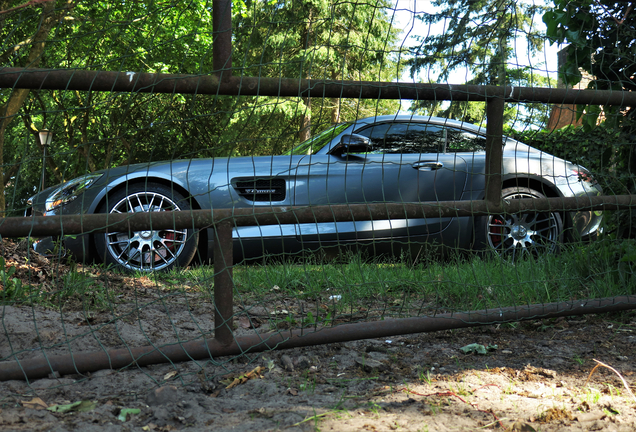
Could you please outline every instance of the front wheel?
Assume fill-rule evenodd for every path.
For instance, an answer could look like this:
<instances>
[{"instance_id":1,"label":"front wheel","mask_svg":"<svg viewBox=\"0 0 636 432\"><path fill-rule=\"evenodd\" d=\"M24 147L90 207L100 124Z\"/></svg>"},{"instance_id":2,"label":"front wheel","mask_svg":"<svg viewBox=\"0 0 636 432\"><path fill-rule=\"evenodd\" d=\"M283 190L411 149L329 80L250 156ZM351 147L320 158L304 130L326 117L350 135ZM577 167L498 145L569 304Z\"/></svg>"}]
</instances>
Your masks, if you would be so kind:
<instances>
[{"instance_id":1,"label":"front wheel","mask_svg":"<svg viewBox=\"0 0 636 432\"><path fill-rule=\"evenodd\" d=\"M187 266L195 255L198 242L198 235L193 229L163 229L123 232L115 232L95 235L95 242L100 259L107 264L111 264L130 272L137 271L149 272L154 271L166 271L173 268ZM108 201L100 209L100 213L127 213L190 210L191 206L182 195L166 186L154 183L147 183L128 186L109 197Z\"/></svg>"},{"instance_id":2,"label":"front wheel","mask_svg":"<svg viewBox=\"0 0 636 432\"><path fill-rule=\"evenodd\" d=\"M526 255L536 255L558 252L563 239L563 224L560 214L556 212L532 212L528 213L492 215L476 218L475 237L477 249L489 249L501 256L509 256L513 258ZM503 200L535 198L546 198L538 191L523 187L504 188L502 195Z\"/></svg>"}]
</instances>

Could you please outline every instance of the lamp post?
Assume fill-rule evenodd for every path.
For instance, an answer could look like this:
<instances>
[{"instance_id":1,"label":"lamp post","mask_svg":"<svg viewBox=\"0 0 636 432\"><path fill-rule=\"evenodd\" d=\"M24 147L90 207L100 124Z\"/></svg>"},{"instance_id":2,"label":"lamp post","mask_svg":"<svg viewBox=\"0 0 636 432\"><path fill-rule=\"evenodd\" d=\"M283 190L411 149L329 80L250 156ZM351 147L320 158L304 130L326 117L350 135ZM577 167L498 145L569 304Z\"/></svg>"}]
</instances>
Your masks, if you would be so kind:
<instances>
[{"instance_id":1,"label":"lamp post","mask_svg":"<svg viewBox=\"0 0 636 432\"><path fill-rule=\"evenodd\" d=\"M41 186L41 190L45 190L46 178L46 166L47 150L52 141L53 133L47 129L43 129L39 131L39 136L40 142L43 148L43 160L42 167Z\"/></svg>"}]
</instances>

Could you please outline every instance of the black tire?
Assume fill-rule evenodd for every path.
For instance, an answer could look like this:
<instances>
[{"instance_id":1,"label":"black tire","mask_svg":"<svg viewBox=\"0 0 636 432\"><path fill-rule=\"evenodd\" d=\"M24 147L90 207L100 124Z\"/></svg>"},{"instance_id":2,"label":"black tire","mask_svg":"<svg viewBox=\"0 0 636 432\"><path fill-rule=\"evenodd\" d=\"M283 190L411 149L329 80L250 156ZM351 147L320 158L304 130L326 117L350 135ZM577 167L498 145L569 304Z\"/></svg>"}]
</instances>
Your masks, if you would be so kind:
<instances>
[{"instance_id":1,"label":"black tire","mask_svg":"<svg viewBox=\"0 0 636 432\"><path fill-rule=\"evenodd\" d=\"M147 272L156 271L167 271L173 268L185 267L190 263L196 252L198 243L198 233L191 229L166 229L162 230L104 233L95 234L95 243L100 259L108 265L112 265L128 272L143 271ZM164 185L149 182L144 184L134 184L124 188L109 196L107 202L100 207L99 213L118 213L148 211L166 211L191 210L189 202L179 193Z\"/></svg>"},{"instance_id":2,"label":"black tire","mask_svg":"<svg viewBox=\"0 0 636 432\"><path fill-rule=\"evenodd\" d=\"M526 255L538 255L558 252L563 241L563 225L561 215L557 212L527 212L529 213L498 215L491 215L476 218L474 249L481 250L490 250L500 256L516 258ZM529 198L546 198L543 194L533 189L522 187L514 187L502 189L502 198L506 200Z\"/></svg>"}]
</instances>

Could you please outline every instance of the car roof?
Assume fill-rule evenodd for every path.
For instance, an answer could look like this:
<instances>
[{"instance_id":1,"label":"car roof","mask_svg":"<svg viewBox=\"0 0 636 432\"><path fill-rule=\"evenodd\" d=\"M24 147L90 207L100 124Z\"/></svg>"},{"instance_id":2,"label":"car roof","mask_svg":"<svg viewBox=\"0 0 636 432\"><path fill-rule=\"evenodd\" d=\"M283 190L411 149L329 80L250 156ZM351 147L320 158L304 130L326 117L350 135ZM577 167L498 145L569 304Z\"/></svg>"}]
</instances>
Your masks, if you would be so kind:
<instances>
[{"instance_id":1,"label":"car roof","mask_svg":"<svg viewBox=\"0 0 636 432\"><path fill-rule=\"evenodd\" d=\"M376 123L380 122L397 121L401 122L412 121L438 125L449 126L472 131L478 133L483 134L487 133L485 127L481 127L470 123L451 119L432 116L427 116L404 114L398 114L394 115L384 115L364 118L349 122L356 126L360 125Z\"/></svg>"}]
</instances>

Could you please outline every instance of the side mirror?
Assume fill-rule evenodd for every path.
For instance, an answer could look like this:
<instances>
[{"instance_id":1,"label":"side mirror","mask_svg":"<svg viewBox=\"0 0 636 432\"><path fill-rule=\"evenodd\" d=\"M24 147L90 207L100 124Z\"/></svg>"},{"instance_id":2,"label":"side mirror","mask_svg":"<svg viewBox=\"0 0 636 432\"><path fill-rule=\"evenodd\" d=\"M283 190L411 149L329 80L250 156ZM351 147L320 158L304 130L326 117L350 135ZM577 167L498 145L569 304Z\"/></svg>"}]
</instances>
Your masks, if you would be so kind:
<instances>
[{"instance_id":1,"label":"side mirror","mask_svg":"<svg viewBox=\"0 0 636 432\"><path fill-rule=\"evenodd\" d=\"M329 154L335 155L339 155L351 153L363 153L372 151L372 148L370 139L364 136L355 134L348 134L342 136L340 142L334 147L330 150Z\"/></svg>"}]
</instances>

